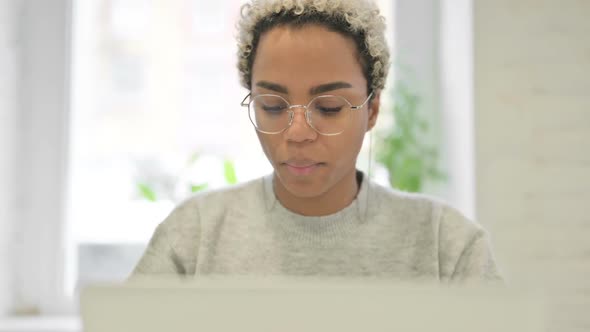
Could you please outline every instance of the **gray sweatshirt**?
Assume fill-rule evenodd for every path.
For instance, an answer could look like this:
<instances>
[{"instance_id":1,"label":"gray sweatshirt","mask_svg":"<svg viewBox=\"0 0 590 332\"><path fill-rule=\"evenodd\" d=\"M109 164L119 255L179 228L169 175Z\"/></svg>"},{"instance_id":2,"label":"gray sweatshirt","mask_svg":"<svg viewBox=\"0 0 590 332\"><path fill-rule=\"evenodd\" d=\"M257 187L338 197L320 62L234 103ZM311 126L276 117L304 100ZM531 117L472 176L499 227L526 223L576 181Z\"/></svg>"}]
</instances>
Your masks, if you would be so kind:
<instances>
[{"instance_id":1,"label":"gray sweatshirt","mask_svg":"<svg viewBox=\"0 0 590 332\"><path fill-rule=\"evenodd\" d=\"M384 187L366 179L358 171L357 176L361 186L356 199L347 207L332 215L316 217L303 216L286 209L274 195L272 174L243 184L215 191L200 193L183 202L158 226L143 256L133 271L132 276L173 274L190 276L209 275L321 276L380 277L404 280L446 281L485 280L502 280L493 255L488 234L480 225L467 219L456 210L435 199L419 194L411 194Z\"/></svg>"}]
</instances>

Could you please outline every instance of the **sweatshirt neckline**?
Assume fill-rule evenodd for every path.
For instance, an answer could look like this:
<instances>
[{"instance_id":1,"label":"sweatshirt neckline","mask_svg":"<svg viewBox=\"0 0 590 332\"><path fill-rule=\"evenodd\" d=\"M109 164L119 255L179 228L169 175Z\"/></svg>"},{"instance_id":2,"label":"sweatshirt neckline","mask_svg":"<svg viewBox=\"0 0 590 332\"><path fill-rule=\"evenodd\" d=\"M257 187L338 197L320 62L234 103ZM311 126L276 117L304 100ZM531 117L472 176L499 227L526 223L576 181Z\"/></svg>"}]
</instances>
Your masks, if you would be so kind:
<instances>
[{"instance_id":1,"label":"sweatshirt neckline","mask_svg":"<svg viewBox=\"0 0 590 332\"><path fill-rule=\"evenodd\" d=\"M274 179L274 172L263 177L266 208L267 212L274 215L283 223L294 224L316 231L333 229L340 229L361 224L366 217L367 208L367 200L370 182L362 171L356 170L357 180L360 176L360 188L356 198L346 207L332 214L323 216L305 216L294 212L284 207L275 195L273 183Z\"/></svg>"}]
</instances>

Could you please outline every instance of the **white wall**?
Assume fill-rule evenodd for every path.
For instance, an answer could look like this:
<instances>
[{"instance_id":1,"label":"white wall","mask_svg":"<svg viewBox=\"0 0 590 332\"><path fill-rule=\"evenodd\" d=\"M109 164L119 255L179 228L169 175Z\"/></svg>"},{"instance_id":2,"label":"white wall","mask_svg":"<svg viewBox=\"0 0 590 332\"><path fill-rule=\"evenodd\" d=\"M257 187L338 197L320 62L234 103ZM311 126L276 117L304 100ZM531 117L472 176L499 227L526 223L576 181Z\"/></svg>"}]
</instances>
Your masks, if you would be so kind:
<instances>
[{"instance_id":1,"label":"white wall","mask_svg":"<svg viewBox=\"0 0 590 332\"><path fill-rule=\"evenodd\" d=\"M19 35L22 40L22 50L20 74L20 98L17 171L18 186L16 194L19 208L17 212L16 235L17 245L14 250L16 275L15 280L15 310L25 313L47 313L58 312L63 295L64 226L63 218L68 142L69 98L70 0L51 0L47 1L21 0L22 14L18 22Z\"/></svg>"},{"instance_id":2,"label":"white wall","mask_svg":"<svg viewBox=\"0 0 590 332\"><path fill-rule=\"evenodd\" d=\"M14 178L15 167L14 163L15 157L15 142L17 107L17 91L18 77L17 73L19 46L17 36L16 22L18 13L16 0L0 0L0 316L7 314L10 310L12 301L12 246L13 232L12 223L14 212L14 200L13 191L15 187Z\"/></svg>"},{"instance_id":3,"label":"white wall","mask_svg":"<svg viewBox=\"0 0 590 332\"><path fill-rule=\"evenodd\" d=\"M590 196L590 2L575 0L553 1L475 0L475 98L477 201L478 218L491 228L498 255L512 283L543 288L551 295L551 331L587 331L590 327L590 216L588 210Z\"/></svg>"},{"instance_id":4,"label":"white wall","mask_svg":"<svg viewBox=\"0 0 590 332\"><path fill-rule=\"evenodd\" d=\"M59 301L58 295L61 289L59 272L63 270L60 265L62 230L61 226L64 188L65 157L67 150L67 116L68 106L67 83L69 58L68 54L69 4L67 0L36 1L32 0L0 0L0 314L50 312Z\"/></svg>"},{"instance_id":5,"label":"white wall","mask_svg":"<svg viewBox=\"0 0 590 332\"><path fill-rule=\"evenodd\" d=\"M470 219L475 219L475 185L474 162L473 101L473 45L472 0L439 0L440 20L438 27L439 44L440 92L440 106L442 115L439 124L442 128L442 145L444 149L442 159L446 168L447 177L450 184L447 195L456 206Z\"/></svg>"}]
</instances>

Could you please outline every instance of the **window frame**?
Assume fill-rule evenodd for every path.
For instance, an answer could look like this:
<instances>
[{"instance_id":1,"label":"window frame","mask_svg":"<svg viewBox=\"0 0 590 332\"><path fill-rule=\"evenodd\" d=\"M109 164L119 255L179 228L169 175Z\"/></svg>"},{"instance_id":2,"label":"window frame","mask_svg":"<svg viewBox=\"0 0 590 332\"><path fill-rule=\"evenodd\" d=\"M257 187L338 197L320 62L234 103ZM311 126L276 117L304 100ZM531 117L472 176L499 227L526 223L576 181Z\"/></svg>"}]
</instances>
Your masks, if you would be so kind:
<instances>
[{"instance_id":1,"label":"window frame","mask_svg":"<svg viewBox=\"0 0 590 332\"><path fill-rule=\"evenodd\" d=\"M70 103L69 98L72 0L62 0L42 1L26 0L19 3L21 19L18 23L21 56L18 131L16 139L18 153L16 175L18 185L16 189L17 209L15 216L15 231L13 312L17 314L34 314L49 315L74 313L73 301L65 296L63 283L65 270L64 239L67 234L64 221L65 203L67 192L68 147Z\"/></svg>"}]
</instances>

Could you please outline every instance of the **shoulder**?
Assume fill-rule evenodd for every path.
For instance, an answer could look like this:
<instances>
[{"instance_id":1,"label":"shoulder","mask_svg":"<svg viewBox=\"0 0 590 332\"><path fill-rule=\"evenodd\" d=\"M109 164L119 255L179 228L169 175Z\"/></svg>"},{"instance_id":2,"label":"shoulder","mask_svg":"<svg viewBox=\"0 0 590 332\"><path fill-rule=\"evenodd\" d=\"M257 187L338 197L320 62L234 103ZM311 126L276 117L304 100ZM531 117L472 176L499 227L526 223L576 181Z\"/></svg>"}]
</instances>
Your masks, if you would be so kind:
<instances>
[{"instance_id":1,"label":"shoulder","mask_svg":"<svg viewBox=\"0 0 590 332\"><path fill-rule=\"evenodd\" d=\"M194 229L198 229L203 222L209 220L216 219L226 214L233 209L242 206L252 206L256 204L261 204L263 192L263 178L258 178L239 184L214 190L210 190L198 193L186 199L176 206L163 223L174 233L180 234L184 231Z\"/></svg>"},{"instance_id":2,"label":"shoulder","mask_svg":"<svg viewBox=\"0 0 590 332\"><path fill-rule=\"evenodd\" d=\"M246 197L256 194L260 195L262 193L263 181L266 176L254 179L241 183L217 189L204 191L196 194L187 199L187 201L192 202L200 201L203 202L208 202L220 200L244 199Z\"/></svg>"},{"instance_id":3,"label":"shoulder","mask_svg":"<svg viewBox=\"0 0 590 332\"><path fill-rule=\"evenodd\" d=\"M134 270L134 274L168 273L193 274L196 267L197 257L203 228L210 224L223 220L215 216L223 216L231 207L242 203L247 205L249 198L260 196L257 192L261 186L261 179L222 189L199 193L185 200L173 209L166 219L158 225L143 256Z\"/></svg>"},{"instance_id":4,"label":"shoulder","mask_svg":"<svg viewBox=\"0 0 590 332\"><path fill-rule=\"evenodd\" d=\"M427 245L436 251L440 277L443 280L459 280L473 278L489 280L501 280L502 278L493 255L490 234L477 222L468 218L457 209L441 199L423 194L409 193L374 185L374 200L380 205L375 207L381 215L380 220L387 220L398 219L393 224L401 224L401 232L418 237L420 245Z\"/></svg>"},{"instance_id":5,"label":"shoulder","mask_svg":"<svg viewBox=\"0 0 590 332\"><path fill-rule=\"evenodd\" d=\"M447 202L440 198L431 195L419 193L411 193L383 186L373 182L371 184L373 197L368 199L374 200L374 208L380 212L376 213L397 217L401 220L410 222L415 226L419 225L430 228L437 234L440 239L444 239L448 238L453 240L464 239L468 240L472 238L478 233L486 232L478 223L468 218L457 209Z\"/></svg>"}]
</instances>

